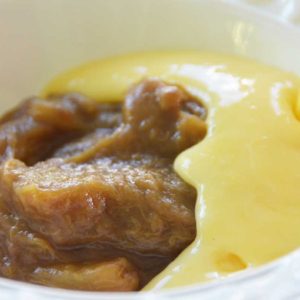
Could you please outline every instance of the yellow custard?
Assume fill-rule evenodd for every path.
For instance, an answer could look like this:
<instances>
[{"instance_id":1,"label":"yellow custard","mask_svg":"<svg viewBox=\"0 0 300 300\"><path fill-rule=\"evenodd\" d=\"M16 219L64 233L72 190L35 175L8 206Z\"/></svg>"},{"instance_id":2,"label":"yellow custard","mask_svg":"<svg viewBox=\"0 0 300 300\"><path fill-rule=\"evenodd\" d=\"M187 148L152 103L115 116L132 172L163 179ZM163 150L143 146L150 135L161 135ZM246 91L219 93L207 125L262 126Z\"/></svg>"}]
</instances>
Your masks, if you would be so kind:
<instances>
[{"instance_id":1,"label":"yellow custard","mask_svg":"<svg viewBox=\"0 0 300 300\"><path fill-rule=\"evenodd\" d=\"M295 76L277 69L244 59L216 54L187 51L136 54L93 62L61 75L54 79L44 90L43 95L55 93L79 92L99 101L120 101L130 85L146 77L158 77L170 83L179 84L196 97L200 98L206 103L209 113L207 121L209 130L205 139L197 145L181 154L175 162L175 169L185 180L198 189L198 197L196 209L197 231L197 238L171 265L151 282L145 289L167 288L192 284L215 278L248 268L258 266L286 254L300 246L300 122L296 116L300 116L300 80Z\"/></svg>"}]
</instances>

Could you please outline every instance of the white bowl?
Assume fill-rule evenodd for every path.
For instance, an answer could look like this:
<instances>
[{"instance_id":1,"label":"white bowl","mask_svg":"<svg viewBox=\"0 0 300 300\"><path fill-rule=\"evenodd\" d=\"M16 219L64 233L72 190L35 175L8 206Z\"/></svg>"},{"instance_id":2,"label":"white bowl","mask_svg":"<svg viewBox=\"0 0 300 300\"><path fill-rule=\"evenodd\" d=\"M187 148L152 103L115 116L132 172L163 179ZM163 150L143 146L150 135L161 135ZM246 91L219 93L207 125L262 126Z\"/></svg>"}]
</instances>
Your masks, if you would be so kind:
<instances>
[{"instance_id":1,"label":"white bowl","mask_svg":"<svg viewBox=\"0 0 300 300\"><path fill-rule=\"evenodd\" d=\"M48 1L35 0L0 0L0 112L14 105L23 98L38 92L49 79L59 72L88 60L134 51L194 49L217 51L254 58L262 62L278 66L284 69L300 73L300 29L265 13L236 4L227 4L222 1L208 0L55 0ZM295 253L268 265L217 282L163 292L114 294L108 293L91 293L53 289L21 283L0 278L0 300L20 299L41 300L76 299L80 300L97 299L190 299L277 299L300 295L300 290L297 286L300 276L300 252Z\"/></svg>"}]
</instances>

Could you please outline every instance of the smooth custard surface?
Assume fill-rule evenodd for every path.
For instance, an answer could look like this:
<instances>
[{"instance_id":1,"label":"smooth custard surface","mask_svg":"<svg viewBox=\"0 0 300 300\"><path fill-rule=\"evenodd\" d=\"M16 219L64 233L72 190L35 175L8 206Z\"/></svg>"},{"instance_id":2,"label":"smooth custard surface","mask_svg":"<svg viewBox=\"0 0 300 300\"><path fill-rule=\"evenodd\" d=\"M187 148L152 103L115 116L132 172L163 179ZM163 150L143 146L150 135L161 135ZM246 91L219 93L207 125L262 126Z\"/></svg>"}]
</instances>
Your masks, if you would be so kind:
<instances>
[{"instance_id":1,"label":"smooth custard surface","mask_svg":"<svg viewBox=\"0 0 300 300\"><path fill-rule=\"evenodd\" d=\"M209 112L207 120L208 134L203 141L178 156L174 168L185 180L198 189L198 199L196 209L197 237L193 244L188 248L164 271L147 286L147 290L189 285L224 276L231 273L260 265L273 260L294 250L300 245L300 124L297 118L300 114L299 79L295 76L278 69L240 58L217 54L186 51L135 54L93 62L61 75L54 79L43 91L44 95L72 92L80 92L98 101L120 101L130 85L144 78L156 77L183 87L190 93L205 102Z\"/></svg>"}]
</instances>

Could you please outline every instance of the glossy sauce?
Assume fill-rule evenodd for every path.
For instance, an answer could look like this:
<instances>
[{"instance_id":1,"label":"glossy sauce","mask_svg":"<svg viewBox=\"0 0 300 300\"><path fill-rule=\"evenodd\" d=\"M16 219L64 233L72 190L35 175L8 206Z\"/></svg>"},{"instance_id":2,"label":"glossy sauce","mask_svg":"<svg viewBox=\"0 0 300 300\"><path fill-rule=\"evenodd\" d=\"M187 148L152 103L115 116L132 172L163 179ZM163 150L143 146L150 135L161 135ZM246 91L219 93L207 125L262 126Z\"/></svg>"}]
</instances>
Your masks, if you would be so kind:
<instances>
[{"instance_id":1,"label":"glossy sauce","mask_svg":"<svg viewBox=\"0 0 300 300\"><path fill-rule=\"evenodd\" d=\"M205 139L197 145L182 153L175 162L175 169L185 180L197 188L198 196L196 211L197 229L198 231L196 241L147 286L148 290L187 285L221 277L234 272L261 265L288 253L300 246L300 124L297 117L300 113L299 79L295 76L277 69L246 60L222 55L189 51L191 52L169 52L137 54L93 62L59 76L46 87L43 94L48 95L54 93L80 92L98 101L117 101L122 98L130 85L145 77L158 77L168 82L183 86L189 93L205 102L208 108L208 133Z\"/></svg>"}]
</instances>

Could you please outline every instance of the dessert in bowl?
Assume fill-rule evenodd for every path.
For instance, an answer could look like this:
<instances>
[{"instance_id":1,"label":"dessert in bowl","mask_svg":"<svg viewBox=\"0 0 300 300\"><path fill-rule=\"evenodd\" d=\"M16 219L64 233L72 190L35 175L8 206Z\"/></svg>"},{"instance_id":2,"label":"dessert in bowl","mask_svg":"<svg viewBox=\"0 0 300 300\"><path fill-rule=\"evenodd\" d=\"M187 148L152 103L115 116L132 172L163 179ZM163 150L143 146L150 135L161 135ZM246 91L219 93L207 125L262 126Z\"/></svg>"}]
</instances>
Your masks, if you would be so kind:
<instances>
[{"instance_id":1,"label":"dessert in bowl","mask_svg":"<svg viewBox=\"0 0 300 300\"><path fill-rule=\"evenodd\" d=\"M23 280L59 287L98 290L136 290L146 285L146 290L183 286L224 277L229 274L258 266L288 253L299 246L297 239L297 172L298 100L299 80L295 75L245 59L198 51L151 52L111 58L93 62L60 75L50 82L38 97L30 100L2 119L4 137L1 178L6 215L13 215L22 221L21 229L14 224L15 233L38 240L38 247L33 247L41 256L34 254L37 262L27 258L31 269L25 268ZM16 245L21 239L10 230L3 235L11 247L6 250L7 266L27 256L18 254ZM113 285L103 286L102 279L107 283L111 277ZM193 216L196 190L197 194L195 218ZM144 256L140 265L132 253L138 257ZM119 102L126 98L121 109ZM23 143L31 141L30 148ZM15 275L9 268L7 274ZM148 283L158 272L163 271Z\"/></svg>"}]
</instances>

